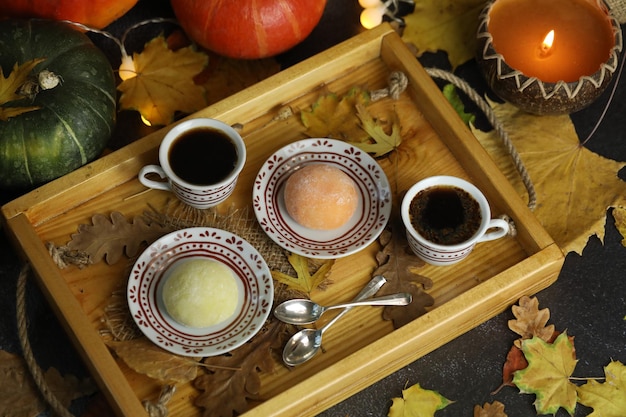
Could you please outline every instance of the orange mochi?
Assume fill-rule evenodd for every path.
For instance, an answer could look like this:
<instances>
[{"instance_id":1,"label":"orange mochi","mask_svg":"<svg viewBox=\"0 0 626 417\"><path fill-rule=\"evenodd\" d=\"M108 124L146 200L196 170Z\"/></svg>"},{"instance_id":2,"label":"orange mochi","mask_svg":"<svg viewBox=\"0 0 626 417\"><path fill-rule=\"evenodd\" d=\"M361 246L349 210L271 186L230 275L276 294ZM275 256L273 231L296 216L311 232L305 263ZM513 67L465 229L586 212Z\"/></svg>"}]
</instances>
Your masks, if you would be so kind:
<instances>
[{"instance_id":1,"label":"orange mochi","mask_svg":"<svg viewBox=\"0 0 626 417\"><path fill-rule=\"evenodd\" d=\"M304 166L296 171L286 180L284 198L287 212L297 223L305 227L318 230L331 230L343 226L353 215L357 208L359 200L359 195L356 184L345 172L327 164L317 163Z\"/></svg>"}]
</instances>

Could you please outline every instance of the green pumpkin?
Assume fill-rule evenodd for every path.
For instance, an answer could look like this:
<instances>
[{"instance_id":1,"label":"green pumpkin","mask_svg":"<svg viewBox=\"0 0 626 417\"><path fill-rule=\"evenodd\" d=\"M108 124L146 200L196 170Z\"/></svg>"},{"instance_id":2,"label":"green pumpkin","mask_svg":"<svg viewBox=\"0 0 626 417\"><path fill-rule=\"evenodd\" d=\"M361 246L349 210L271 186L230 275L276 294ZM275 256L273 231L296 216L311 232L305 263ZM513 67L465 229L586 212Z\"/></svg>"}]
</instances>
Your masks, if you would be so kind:
<instances>
[{"instance_id":1,"label":"green pumpkin","mask_svg":"<svg viewBox=\"0 0 626 417\"><path fill-rule=\"evenodd\" d=\"M5 121L0 120L0 188L27 188L44 183L68 173L98 157L105 147L114 129L116 112L116 91L114 74L107 58L84 34L61 22L35 20L0 20L0 65L6 79L16 64L20 65L35 59L44 59L30 72L34 81L42 71L47 70L58 76L59 84L49 89L40 89L35 95L4 105L13 107L38 106L38 110L26 112Z\"/></svg>"}]
</instances>

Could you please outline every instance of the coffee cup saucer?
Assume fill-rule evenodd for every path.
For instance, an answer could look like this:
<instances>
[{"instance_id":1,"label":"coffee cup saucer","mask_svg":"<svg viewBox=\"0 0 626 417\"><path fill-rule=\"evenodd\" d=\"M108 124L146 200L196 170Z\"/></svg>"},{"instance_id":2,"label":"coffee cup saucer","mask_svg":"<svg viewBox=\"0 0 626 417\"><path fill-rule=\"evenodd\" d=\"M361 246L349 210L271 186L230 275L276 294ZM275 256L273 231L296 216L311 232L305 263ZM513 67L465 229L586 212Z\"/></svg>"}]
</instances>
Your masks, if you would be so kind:
<instances>
[{"instance_id":1,"label":"coffee cup saucer","mask_svg":"<svg viewBox=\"0 0 626 417\"><path fill-rule=\"evenodd\" d=\"M385 173L376 161L367 153L343 141L323 138L303 139L280 149L268 158L259 171L253 186L253 207L258 221L266 234L277 244L288 251L308 257L319 259L331 259L344 257L362 250L377 238L384 229L391 215L391 189ZM324 163L342 170L353 180L357 187L360 198L359 204L352 218L341 227L331 230L316 230L300 226L287 212L284 200L284 183L296 168L313 163Z\"/></svg>"},{"instance_id":2,"label":"coffee cup saucer","mask_svg":"<svg viewBox=\"0 0 626 417\"><path fill-rule=\"evenodd\" d=\"M138 327L147 338L160 347L170 352L184 356L205 357L226 353L242 345L256 334L262 327L270 313L273 301L273 282L269 268L255 248L243 239L225 230L203 227L194 227L173 232L162 237L153 243L139 256L130 273L127 288L127 297L130 313ZM164 284L176 264L194 258L203 258L221 262L232 270L238 282L239 296L237 309L227 320L209 327L197 328L183 325L170 316L165 308L162 296Z\"/></svg>"}]
</instances>

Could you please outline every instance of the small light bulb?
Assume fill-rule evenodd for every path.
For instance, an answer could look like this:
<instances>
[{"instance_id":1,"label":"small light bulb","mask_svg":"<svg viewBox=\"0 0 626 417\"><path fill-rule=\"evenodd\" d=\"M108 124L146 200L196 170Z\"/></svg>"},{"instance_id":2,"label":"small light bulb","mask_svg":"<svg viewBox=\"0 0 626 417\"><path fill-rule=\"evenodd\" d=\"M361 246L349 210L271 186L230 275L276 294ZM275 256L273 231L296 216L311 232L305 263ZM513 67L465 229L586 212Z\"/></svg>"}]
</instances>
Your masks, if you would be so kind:
<instances>
[{"instance_id":1,"label":"small light bulb","mask_svg":"<svg viewBox=\"0 0 626 417\"><path fill-rule=\"evenodd\" d=\"M363 10L360 16L360 21L362 26L367 29L370 29L377 26L381 24L386 10L384 6L369 8Z\"/></svg>"},{"instance_id":2,"label":"small light bulb","mask_svg":"<svg viewBox=\"0 0 626 417\"><path fill-rule=\"evenodd\" d=\"M140 114L141 119L144 124L148 126L152 126L151 122L146 118L142 115Z\"/></svg>"},{"instance_id":3,"label":"small light bulb","mask_svg":"<svg viewBox=\"0 0 626 417\"><path fill-rule=\"evenodd\" d=\"M359 3L362 8L366 8L377 7L383 4L381 0L359 0Z\"/></svg>"},{"instance_id":4,"label":"small light bulb","mask_svg":"<svg viewBox=\"0 0 626 417\"><path fill-rule=\"evenodd\" d=\"M134 62L131 56L123 55L122 57L121 64L118 71L119 77L124 81L133 78L137 76L137 74Z\"/></svg>"}]
</instances>

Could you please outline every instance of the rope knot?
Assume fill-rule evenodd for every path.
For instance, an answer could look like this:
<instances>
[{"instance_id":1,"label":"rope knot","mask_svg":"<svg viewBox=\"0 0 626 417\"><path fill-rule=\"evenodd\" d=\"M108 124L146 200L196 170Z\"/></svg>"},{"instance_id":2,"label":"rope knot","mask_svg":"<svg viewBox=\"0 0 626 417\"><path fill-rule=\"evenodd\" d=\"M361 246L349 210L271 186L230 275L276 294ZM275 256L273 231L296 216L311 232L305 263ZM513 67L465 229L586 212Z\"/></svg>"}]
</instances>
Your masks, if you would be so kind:
<instances>
[{"instance_id":1,"label":"rope knot","mask_svg":"<svg viewBox=\"0 0 626 417\"><path fill-rule=\"evenodd\" d=\"M393 71L388 78L388 85L386 88L373 91L369 94L372 102L379 100L383 98L390 97L395 100L399 99L401 94L405 91L408 85L408 79L404 73L400 71Z\"/></svg>"}]
</instances>

